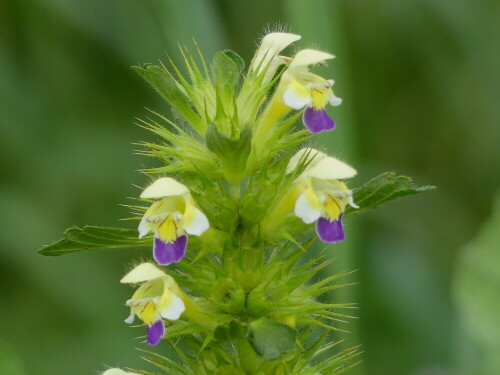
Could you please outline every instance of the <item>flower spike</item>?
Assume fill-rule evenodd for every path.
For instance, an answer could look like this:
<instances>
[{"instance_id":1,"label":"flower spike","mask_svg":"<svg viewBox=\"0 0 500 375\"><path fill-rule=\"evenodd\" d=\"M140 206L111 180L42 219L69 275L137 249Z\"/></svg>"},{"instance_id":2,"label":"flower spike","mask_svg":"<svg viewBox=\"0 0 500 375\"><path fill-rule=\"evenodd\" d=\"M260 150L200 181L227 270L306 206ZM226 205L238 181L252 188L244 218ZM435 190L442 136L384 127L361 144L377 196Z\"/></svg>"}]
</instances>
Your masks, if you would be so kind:
<instances>
[{"instance_id":1,"label":"flower spike","mask_svg":"<svg viewBox=\"0 0 500 375\"><path fill-rule=\"evenodd\" d=\"M131 308L131 314L124 322L131 324L136 316L146 324L147 328L147 344L153 346L157 345L165 334L165 327L162 319L177 320L184 311L185 307L184 303L178 295L180 294L179 288L173 279L151 263L143 263L136 267L121 279L120 283L142 284L133 295L131 299L127 300L126 305Z\"/></svg>"},{"instance_id":2,"label":"flower spike","mask_svg":"<svg viewBox=\"0 0 500 375\"><path fill-rule=\"evenodd\" d=\"M328 103L333 106L337 106L341 104L341 99L334 95L332 89L334 82L333 80L326 80L319 76L308 71L314 65L320 64L329 59L333 59L335 56L325 52L309 49L304 49L297 53L287 69L283 74L281 82L284 85L282 98L285 105L293 109L299 110L306 107L303 114L303 122L310 132L314 134L335 129L335 123L327 114L325 108Z\"/></svg>"},{"instance_id":3,"label":"flower spike","mask_svg":"<svg viewBox=\"0 0 500 375\"><path fill-rule=\"evenodd\" d=\"M154 232L155 236L153 248L153 255L158 264L165 265L180 261L184 257L187 246L188 239L187 234L192 235L201 236L209 227L209 223L207 218L199 209L194 206L194 202L187 187L172 178L166 177L157 180L143 191L140 197L146 199L155 199L156 201L149 208L144 215L138 227L139 234L139 238L141 238L150 232Z\"/></svg>"},{"instance_id":4,"label":"flower spike","mask_svg":"<svg viewBox=\"0 0 500 375\"><path fill-rule=\"evenodd\" d=\"M299 151L292 157L287 168L287 174L291 173L302 163L308 165L295 181L299 189L300 193L295 203L294 211L296 216L303 220L307 225L316 221L316 229L318 236L323 242L330 243L338 242L345 239L342 223L342 218L346 205L358 208L354 203L352 197L352 191L340 180L356 176L356 171L348 165L315 149L307 148Z\"/></svg>"}]
</instances>

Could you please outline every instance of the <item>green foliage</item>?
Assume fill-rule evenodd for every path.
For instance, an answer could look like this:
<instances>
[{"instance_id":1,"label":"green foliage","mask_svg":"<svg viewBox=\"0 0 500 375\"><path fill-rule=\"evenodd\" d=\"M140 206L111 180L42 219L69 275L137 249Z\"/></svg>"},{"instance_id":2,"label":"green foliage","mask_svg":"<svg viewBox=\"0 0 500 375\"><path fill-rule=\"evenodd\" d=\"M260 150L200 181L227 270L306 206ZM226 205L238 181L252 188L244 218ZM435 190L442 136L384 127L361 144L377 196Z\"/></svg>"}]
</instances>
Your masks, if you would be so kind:
<instances>
[{"instance_id":1,"label":"green foliage","mask_svg":"<svg viewBox=\"0 0 500 375\"><path fill-rule=\"evenodd\" d=\"M372 179L360 188L355 190L354 196L354 200L360 208L358 209L348 208L346 211L346 216L359 213L371 208L375 208L381 204L398 198L423 192L435 190L437 188L433 186L415 186L410 178L405 176L398 176L393 172L386 172Z\"/></svg>"},{"instance_id":2,"label":"green foliage","mask_svg":"<svg viewBox=\"0 0 500 375\"><path fill-rule=\"evenodd\" d=\"M203 133L205 126L200 118L192 109L187 99L183 93L179 84L169 71L158 66L148 64L141 67L133 67L167 102L172 105L175 109L187 122L194 129L199 133Z\"/></svg>"},{"instance_id":3,"label":"green foliage","mask_svg":"<svg viewBox=\"0 0 500 375\"><path fill-rule=\"evenodd\" d=\"M248 335L249 341L256 352L268 360L275 360L280 358L284 354L293 349L295 345L295 340L297 333L295 329L285 324L267 319L258 319L249 324L250 329Z\"/></svg>"},{"instance_id":4,"label":"green foliage","mask_svg":"<svg viewBox=\"0 0 500 375\"><path fill-rule=\"evenodd\" d=\"M150 238L138 239L136 230L132 230L120 228L110 228L91 226L86 226L82 228L76 227L71 227L64 232L64 238L56 242L43 247L39 252L41 255L52 256L58 256L64 254L81 251L99 249L124 248L136 247L150 245L151 241Z\"/></svg>"}]
</instances>

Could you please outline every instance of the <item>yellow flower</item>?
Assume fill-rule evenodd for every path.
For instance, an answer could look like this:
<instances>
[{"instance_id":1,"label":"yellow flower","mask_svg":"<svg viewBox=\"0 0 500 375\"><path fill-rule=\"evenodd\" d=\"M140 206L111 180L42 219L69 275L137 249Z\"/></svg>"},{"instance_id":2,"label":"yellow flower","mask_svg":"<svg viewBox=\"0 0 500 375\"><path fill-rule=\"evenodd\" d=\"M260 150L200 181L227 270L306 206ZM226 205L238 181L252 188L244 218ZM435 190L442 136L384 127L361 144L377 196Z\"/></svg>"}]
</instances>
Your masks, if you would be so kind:
<instances>
[{"instance_id":1,"label":"yellow flower","mask_svg":"<svg viewBox=\"0 0 500 375\"><path fill-rule=\"evenodd\" d=\"M328 59L332 59L336 56L324 52L310 49L305 49L298 52L291 62L288 68L283 74L280 83L283 101L285 105L293 109L299 110L306 107L303 116L303 122L310 132L314 134L335 129L335 122L326 114L325 108L328 103L334 106L341 105L341 99L335 96L332 90L334 80L327 80L320 76L312 73L309 70L312 66L323 63Z\"/></svg>"},{"instance_id":2,"label":"yellow flower","mask_svg":"<svg viewBox=\"0 0 500 375\"><path fill-rule=\"evenodd\" d=\"M344 240L345 236L341 219L347 205L357 208L353 201L352 191L348 189L345 183L339 180L354 177L357 172L353 168L337 159L311 148L306 148L297 152L291 159L287 168L287 173L291 173L300 165L307 164L306 168L299 176L296 181L299 190L299 194L294 207L295 215L300 218L307 224L316 222L316 230L320 239L325 242L331 243Z\"/></svg>"},{"instance_id":3,"label":"yellow flower","mask_svg":"<svg viewBox=\"0 0 500 375\"><path fill-rule=\"evenodd\" d=\"M157 180L143 191L140 197L146 199L157 199L145 213L138 227L139 234L139 238L141 238L150 232L154 232L155 236L153 251L154 259L161 265L167 265L180 260L184 257L187 245L187 234L199 236L205 232L209 227L209 223L207 217L196 207L187 187L171 178L165 177Z\"/></svg>"},{"instance_id":4,"label":"yellow flower","mask_svg":"<svg viewBox=\"0 0 500 375\"><path fill-rule=\"evenodd\" d=\"M130 299L126 301L126 305L131 308L131 315L124 321L130 324L133 322L135 315L147 325L147 343L153 346L158 344L161 340L165 333L165 327L162 319L177 320L184 311L185 307L184 303L178 295L180 294L178 286L172 278L151 263L143 263L136 267L121 279L120 283L137 284L141 284Z\"/></svg>"}]
</instances>

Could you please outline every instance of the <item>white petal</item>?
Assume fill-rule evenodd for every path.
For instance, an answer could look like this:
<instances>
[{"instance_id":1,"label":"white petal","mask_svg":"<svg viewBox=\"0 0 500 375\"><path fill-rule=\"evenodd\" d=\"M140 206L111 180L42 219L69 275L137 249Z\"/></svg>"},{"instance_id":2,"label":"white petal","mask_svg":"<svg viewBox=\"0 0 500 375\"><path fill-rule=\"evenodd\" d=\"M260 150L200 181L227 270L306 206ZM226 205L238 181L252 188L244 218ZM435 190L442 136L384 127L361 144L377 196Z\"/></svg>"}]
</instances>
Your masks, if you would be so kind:
<instances>
[{"instance_id":1,"label":"white petal","mask_svg":"<svg viewBox=\"0 0 500 375\"><path fill-rule=\"evenodd\" d=\"M302 193L299 197L296 202L294 211L296 216L302 219L304 223L309 224L314 222L318 220L321 214L321 210L313 205L308 198L306 193Z\"/></svg>"},{"instance_id":2,"label":"white petal","mask_svg":"<svg viewBox=\"0 0 500 375\"><path fill-rule=\"evenodd\" d=\"M136 267L124 276L120 281L122 283L140 283L152 280L161 277L167 276L162 270L150 263L142 263Z\"/></svg>"},{"instance_id":3,"label":"white petal","mask_svg":"<svg viewBox=\"0 0 500 375\"><path fill-rule=\"evenodd\" d=\"M177 320L185 310L185 306L183 302L179 297L175 296L173 296L173 300L171 304L166 308L160 312L162 317L166 319L173 320Z\"/></svg>"},{"instance_id":4,"label":"white petal","mask_svg":"<svg viewBox=\"0 0 500 375\"><path fill-rule=\"evenodd\" d=\"M329 59L333 59L335 56L331 54L324 52L316 50L309 49L305 49L298 52L295 56L289 67L290 70L295 69L299 69L306 68L312 65L315 65Z\"/></svg>"},{"instance_id":5,"label":"white petal","mask_svg":"<svg viewBox=\"0 0 500 375\"><path fill-rule=\"evenodd\" d=\"M300 163L309 163L308 165L309 169L322 159L327 158L327 155L315 149L311 148L303 148L295 153L295 155L291 158L289 162L286 171L286 175L294 171Z\"/></svg>"},{"instance_id":6,"label":"white petal","mask_svg":"<svg viewBox=\"0 0 500 375\"><path fill-rule=\"evenodd\" d=\"M102 373L102 375L138 375L138 374L130 372L125 372L124 370L117 368L111 368Z\"/></svg>"},{"instance_id":7,"label":"white petal","mask_svg":"<svg viewBox=\"0 0 500 375\"><path fill-rule=\"evenodd\" d=\"M132 312L129 317L126 317L128 318L123 321L128 324L132 324L134 320L135 316L136 315Z\"/></svg>"},{"instance_id":8,"label":"white petal","mask_svg":"<svg viewBox=\"0 0 500 375\"><path fill-rule=\"evenodd\" d=\"M157 199L169 196L183 195L189 192L188 188L184 185L178 182L174 179L169 177L165 177L157 180L150 185L141 193L140 197L147 199Z\"/></svg>"},{"instance_id":9,"label":"white petal","mask_svg":"<svg viewBox=\"0 0 500 375\"><path fill-rule=\"evenodd\" d=\"M342 99L337 97L333 94L329 96L328 100L330 105L333 106L338 106L342 103Z\"/></svg>"},{"instance_id":10,"label":"white petal","mask_svg":"<svg viewBox=\"0 0 500 375\"><path fill-rule=\"evenodd\" d=\"M141 220L138 227L139 237L140 238L141 238L148 234L150 230L149 229L146 216L144 216Z\"/></svg>"},{"instance_id":11,"label":"white petal","mask_svg":"<svg viewBox=\"0 0 500 375\"><path fill-rule=\"evenodd\" d=\"M306 169L303 174L304 177L312 177L325 180L330 179L345 179L353 177L357 174L356 170L347 164L342 162L334 157L328 157L321 160L310 168Z\"/></svg>"},{"instance_id":12,"label":"white petal","mask_svg":"<svg viewBox=\"0 0 500 375\"><path fill-rule=\"evenodd\" d=\"M199 236L205 232L209 227L209 222L207 218L204 213L197 208L193 207L192 214L188 216L186 213L184 216L184 221L182 229L189 234Z\"/></svg>"},{"instance_id":13,"label":"white petal","mask_svg":"<svg viewBox=\"0 0 500 375\"><path fill-rule=\"evenodd\" d=\"M356 209L357 209L361 208L356 204L354 202L352 195L349 197L349 201L348 204L352 207Z\"/></svg>"},{"instance_id":14,"label":"white petal","mask_svg":"<svg viewBox=\"0 0 500 375\"><path fill-rule=\"evenodd\" d=\"M127 375L128 373L118 368L112 368L107 370L101 375Z\"/></svg>"},{"instance_id":15,"label":"white petal","mask_svg":"<svg viewBox=\"0 0 500 375\"><path fill-rule=\"evenodd\" d=\"M291 88L287 88L284 93L283 96L283 100L285 104L289 107L294 109L299 110L308 105L311 103L312 99L310 95L301 95Z\"/></svg>"},{"instance_id":16,"label":"white petal","mask_svg":"<svg viewBox=\"0 0 500 375\"><path fill-rule=\"evenodd\" d=\"M267 34L262 40L260 45L255 54L255 57L252 63L251 71L253 71L259 67L259 73L261 73L263 69L266 69L267 65L284 49L289 45L298 40L302 37L299 35L288 33L277 32Z\"/></svg>"}]
</instances>

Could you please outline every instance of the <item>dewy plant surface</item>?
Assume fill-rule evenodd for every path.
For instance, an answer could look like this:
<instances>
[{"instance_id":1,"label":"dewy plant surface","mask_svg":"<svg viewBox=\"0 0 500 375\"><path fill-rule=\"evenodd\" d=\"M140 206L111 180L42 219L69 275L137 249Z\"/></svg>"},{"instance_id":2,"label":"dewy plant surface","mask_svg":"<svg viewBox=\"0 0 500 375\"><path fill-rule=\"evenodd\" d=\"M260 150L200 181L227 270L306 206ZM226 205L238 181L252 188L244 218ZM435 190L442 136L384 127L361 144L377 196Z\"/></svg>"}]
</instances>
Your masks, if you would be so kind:
<instances>
[{"instance_id":1,"label":"dewy plant surface","mask_svg":"<svg viewBox=\"0 0 500 375\"><path fill-rule=\"evenodd\" d=\"M330 263L324 251L313 257L304 255L316 238L328 244L346 240L342 222L351 215L393 199L427 190L433 187L415 187L407 177L384 173L358 188L349 187L348 180L356 175L356 170L345 162L305 145L314 135L335 129L336 124L325 108L342 104L333 91L334 80L314 74L315 67L335 57L327 52L310 49L299 50L293 57L281 56L282 51L301 37L293 34L277 32L263 38L248 68L236 53L228 50L217 53L209 65L196 47L196 58L185 47L181 50L186 66L186 76L171 62L166 66L145 65L133 68L172 106L172 119L156 113L138 124L158 135L159 143L141 143L141 153L161 160L159 167L142 171L150 179L134 205L129 205L138 224L137 229L91 227L73 227L67 230L63 239L39 250L42 255L58 255L78 251L107 248L151 247L151 259L135 266L120 281L135 288L126 304L131 310L125 323L137 325L137 335L144 335L145 344L159 348L142 348L145 360L157 366L159 373L177 375L228 375L249 374L298 375L341 374L360 361L358 346L340 352L328 334L333 330L344 331L343 325L354 305L340 302L324 303L317 297L347 284L341 278L347 274L334 274L320 280L314 276ZM154 374L146 371L113 369L105 370L105 375ZM161 354L168 344L172 350Z\"/></svg>"}]
</instances>

